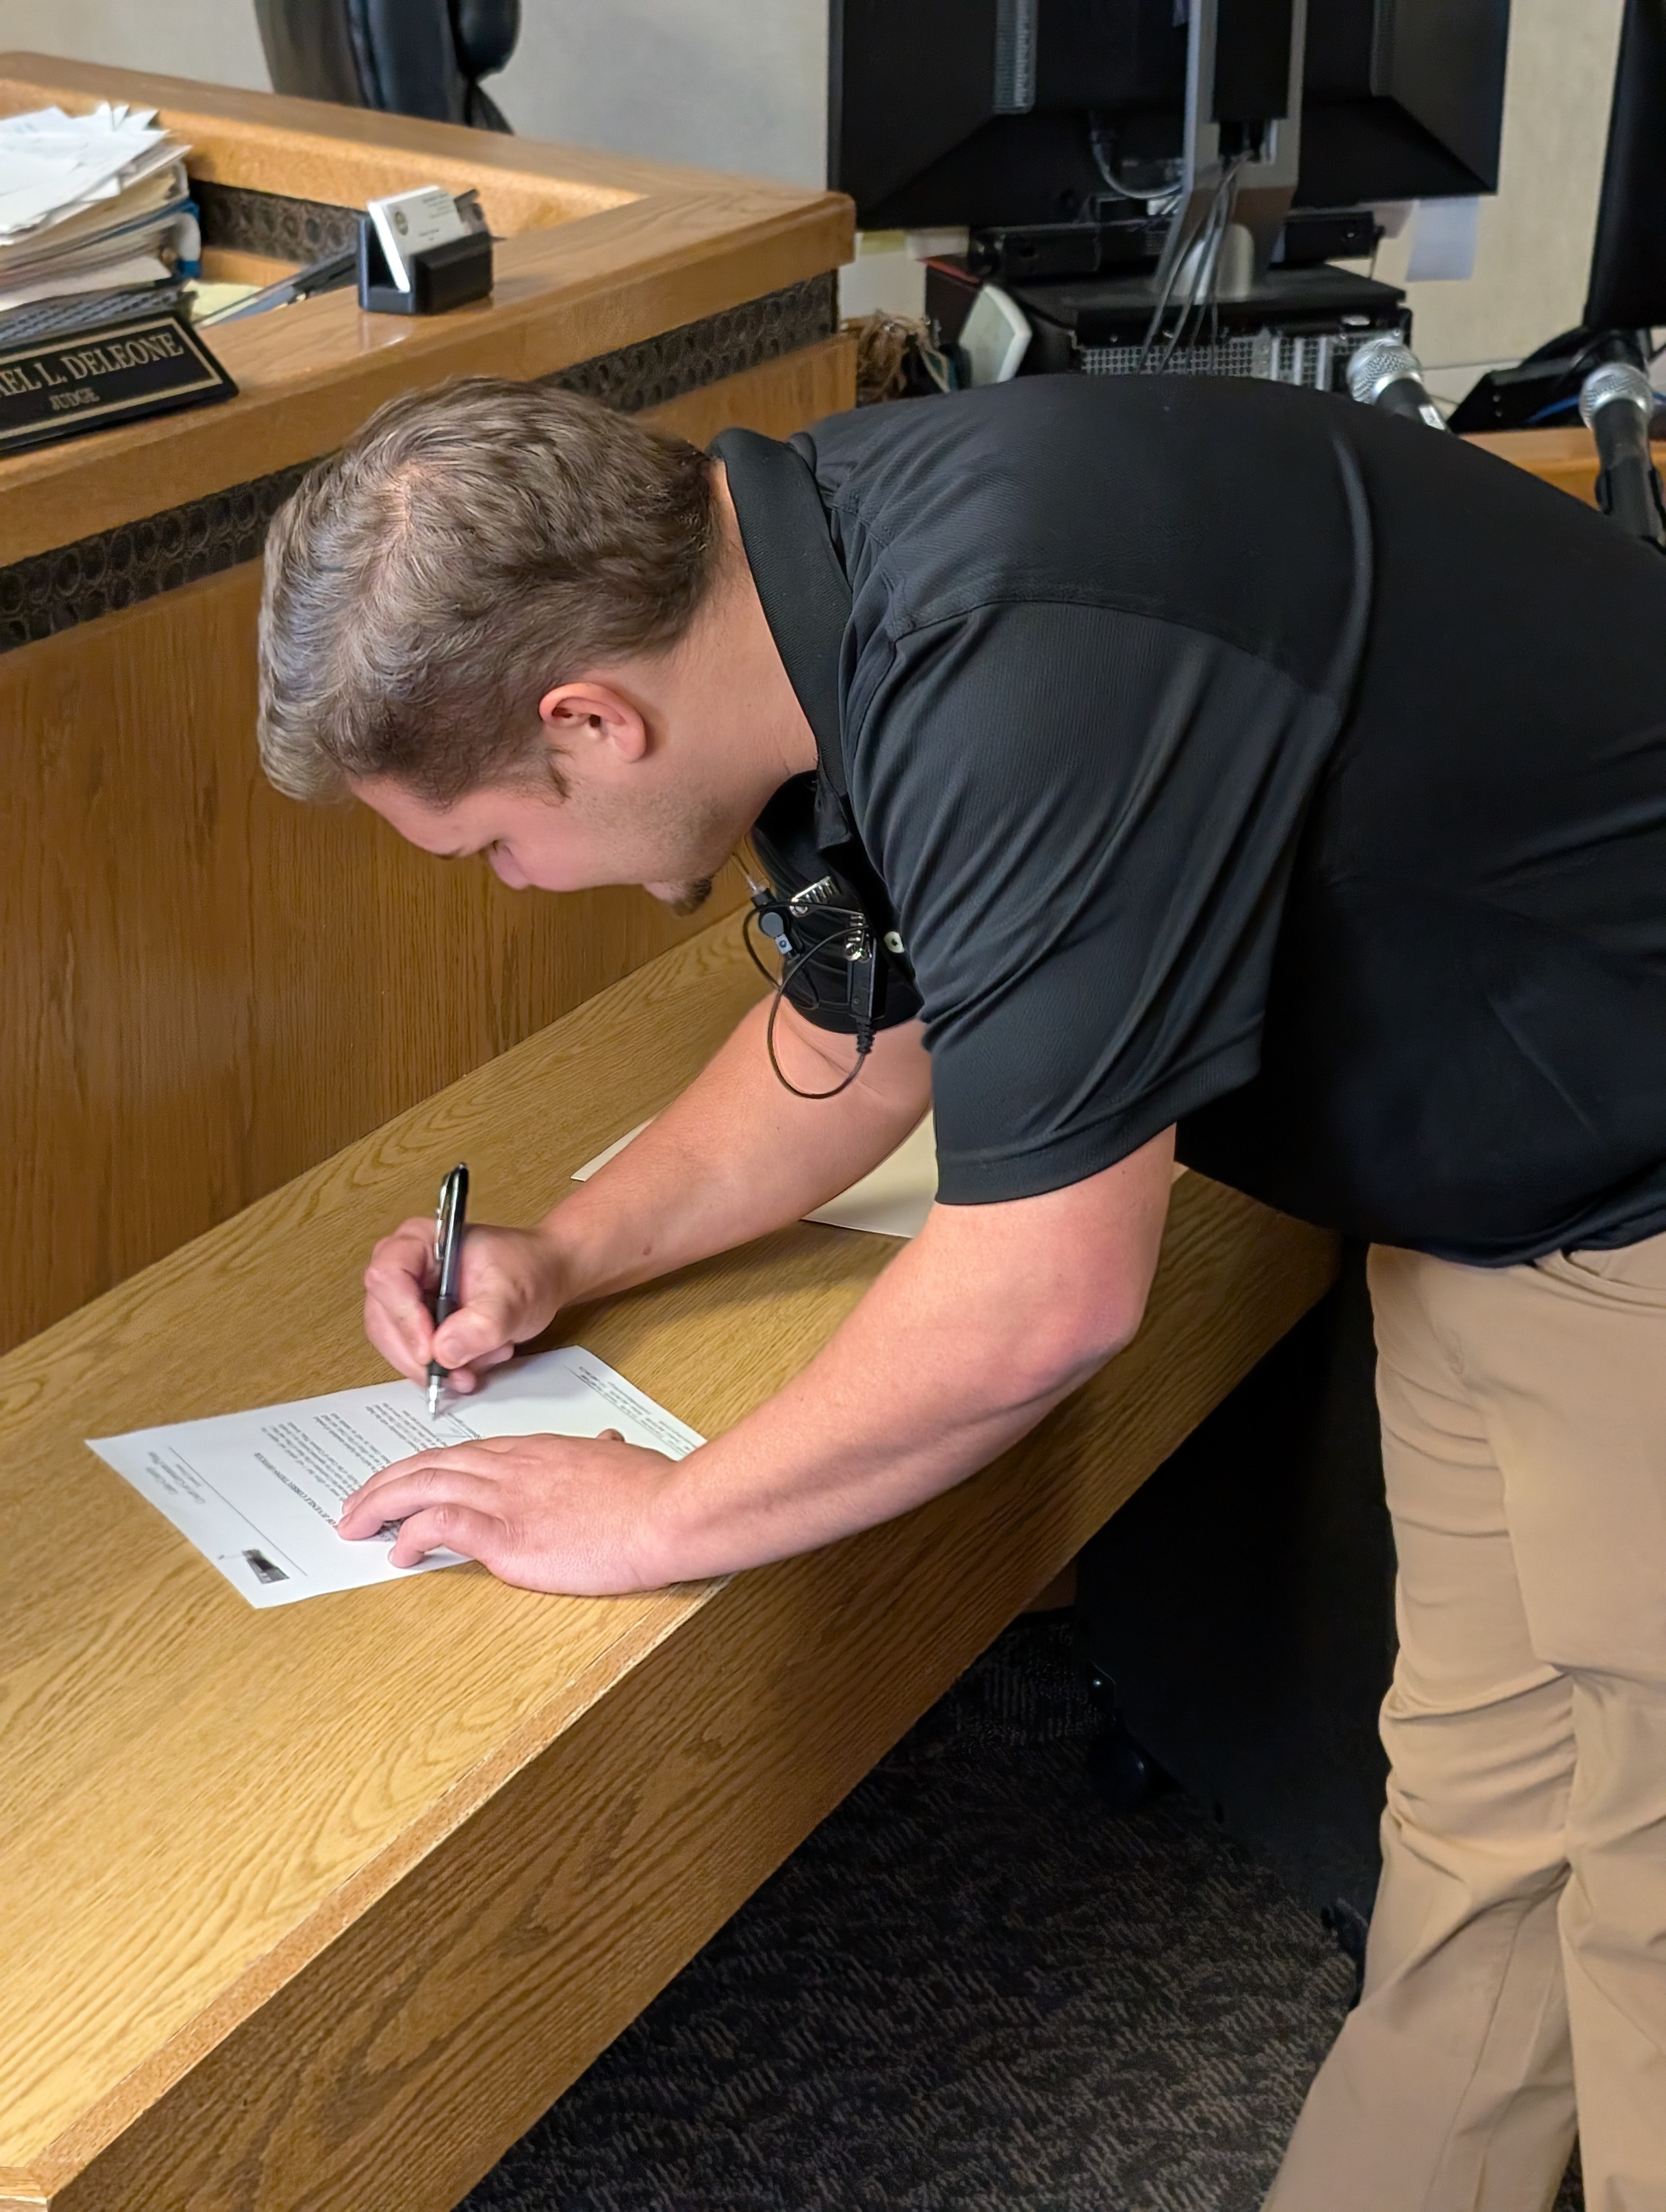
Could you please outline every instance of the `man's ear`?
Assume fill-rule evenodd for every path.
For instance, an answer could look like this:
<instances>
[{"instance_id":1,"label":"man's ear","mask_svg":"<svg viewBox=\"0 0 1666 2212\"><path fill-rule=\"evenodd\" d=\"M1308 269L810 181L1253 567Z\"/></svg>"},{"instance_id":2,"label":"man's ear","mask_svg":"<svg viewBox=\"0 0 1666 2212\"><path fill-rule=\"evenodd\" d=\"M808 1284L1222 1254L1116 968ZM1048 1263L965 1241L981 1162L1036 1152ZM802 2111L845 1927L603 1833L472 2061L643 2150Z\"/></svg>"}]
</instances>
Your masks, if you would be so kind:
<instances>
[{"instance_id":1,"label":"man's ear","mask_svg":"<svg viewBox=\"0 0 1666 2212\"><path fill-rule=\"evenodd\" d=\"M630 765L644 757L651 745L648 728L641 709L618 690L595 679L582 678L553 687L539 702L539 718L569 759L588 745L606 747L617 761Z\"/></svg>"}]
</instances>

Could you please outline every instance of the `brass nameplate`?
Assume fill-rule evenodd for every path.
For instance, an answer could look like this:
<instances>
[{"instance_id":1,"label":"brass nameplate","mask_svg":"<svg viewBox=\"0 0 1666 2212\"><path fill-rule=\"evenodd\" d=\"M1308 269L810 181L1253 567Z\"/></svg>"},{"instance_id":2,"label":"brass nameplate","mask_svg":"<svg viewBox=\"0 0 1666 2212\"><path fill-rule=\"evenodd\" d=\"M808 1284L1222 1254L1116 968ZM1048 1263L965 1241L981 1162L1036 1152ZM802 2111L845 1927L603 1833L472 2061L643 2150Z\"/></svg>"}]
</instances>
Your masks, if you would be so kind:
<instances>
[{"instance_id":1,"label":"brass nameplate","mask_svg":"<svg viewBox=\"0 0 1666 2212\"><path fill-rule=\"evenodd\" d=\"M233 380L182 317L163 316L100 328L0 355L0 454L111 425L230 398L237 389Z\"/></svg>"}]
</instances>

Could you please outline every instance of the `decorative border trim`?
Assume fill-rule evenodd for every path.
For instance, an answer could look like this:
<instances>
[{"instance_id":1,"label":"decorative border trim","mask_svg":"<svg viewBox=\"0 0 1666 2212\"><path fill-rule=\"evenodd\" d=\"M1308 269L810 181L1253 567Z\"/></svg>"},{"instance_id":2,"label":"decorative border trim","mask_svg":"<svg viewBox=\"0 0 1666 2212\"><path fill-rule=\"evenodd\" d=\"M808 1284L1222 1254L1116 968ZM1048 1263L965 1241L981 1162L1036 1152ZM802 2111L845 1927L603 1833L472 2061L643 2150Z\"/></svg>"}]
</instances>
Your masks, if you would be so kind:
<instances>
[{"instance_id":1,"label":"decorative border trim","mask_svg":"<svg viewBox=\"0 0 1666 2212\"><path fill-rule=\"evenodd\" d=\"M0 568L0 653L17 648L258 556L273 516L301 481L311 464L301 464Z\"/></svg>"},{"instance_id":2,"label":"decorative border trim","mask_svg":"<svg viewBox=\"0 0 1666 2212\"><path fill-rule=\"evenodd\" d=\"M271 519L313 465L307 461L0 568L0 653L15 649L259 556ZM654 405L833 336L837 329L836 275L827 272L667 332L553 373L538 381L581 393L629 413Z\"/></svg>"},{"instance_id":3,"label":"decorative border trim","mask_svg":"<svg viewBox=\"0 0 1666 2212\"><path fill-rule=\"evenodd\" d=\"M836 273L832 270L702 319L552 374L538 381L591 398L629 413L666 403L687 392L831 337L838 329Z\"/></svg>"},{"instance_id":4,"label":"decorative border trim","mask_svg":"<svg viewBox=\"0 0 1666 2212\"><path fill-rule=\"evenodd\" d=\"M305 264L356 244L362 210L192 179L191 190L198 209L203 241L205 246Z\"/></svg>"}]
</instances>

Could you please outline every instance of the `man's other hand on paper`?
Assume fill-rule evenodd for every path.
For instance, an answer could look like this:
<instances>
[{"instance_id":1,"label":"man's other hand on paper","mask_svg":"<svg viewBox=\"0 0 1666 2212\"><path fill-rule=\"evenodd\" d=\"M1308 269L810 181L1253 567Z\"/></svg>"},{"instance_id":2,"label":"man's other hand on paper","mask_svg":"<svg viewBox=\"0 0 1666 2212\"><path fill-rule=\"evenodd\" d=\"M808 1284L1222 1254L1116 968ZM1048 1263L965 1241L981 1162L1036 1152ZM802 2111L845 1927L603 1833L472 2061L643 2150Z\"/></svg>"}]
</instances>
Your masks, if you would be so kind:
<instances>
[{"instance_id":1,"label":"man's other hand on paper","mask_svg":"<svg viewBox=\"0 0 1666 2212\"><path fill-rule=\"evenodd\" d=\"M373 1477L350 1498L337 1526L348 1540L372 1538L390 1521L399 1525L388 1556L394 1566L412 1567L433 1550L446 1548L476 1560L506 1583L537 1590L594 1595L645 1586L655 1579L647 1567L655 1507L677 1464L662 1454L629 1444L611 1429L592 1439L546 1435L490 1438L427 1451L395 1463Z\"/></svg>"}]
</instances>

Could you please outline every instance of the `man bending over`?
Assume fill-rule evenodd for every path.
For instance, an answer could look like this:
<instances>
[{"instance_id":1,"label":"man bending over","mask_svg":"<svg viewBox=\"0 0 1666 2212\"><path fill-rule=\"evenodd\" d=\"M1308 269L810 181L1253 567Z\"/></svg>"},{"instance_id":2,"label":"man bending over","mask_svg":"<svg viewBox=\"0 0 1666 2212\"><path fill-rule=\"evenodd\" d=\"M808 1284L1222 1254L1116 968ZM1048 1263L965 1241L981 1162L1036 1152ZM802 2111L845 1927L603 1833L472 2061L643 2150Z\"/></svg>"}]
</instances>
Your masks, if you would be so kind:
<instances>
[{"instance_id":1,"label":"man bending over","mask_svg":"<svg viewBox=\"0 0 1666 2212\"><path fill-rule=\"evenodd\" d=\"M1578 2115L1590 2212L1666 2206L1666 562L1590 510L1459 441L1332 398L1245 381L1051 378L840 416L786 444L731 431L708 457L569 395L487 380L396 401L301 485L268 547L261 744L273 782L301 798L350 793L432 854L485 856L506 884L555 891L629 882L686 908L750 831L793 951L773 1040L759 1007L648 1133L535 1226L470 1231L461 1309L435 1335L426 1308L430 1228L409 1221L377 1247L366 1276L368 1334L413 1379L434 1354L465 1389L556 1314L791 1223L878 1164L933 1105L939 1202L819 1356L775 1397L678 1465L617 1442L531 1437L418 1454L368 1482L341 1524L350 1537L400 1519L396 1561L445 1544L535 1589L609 1593L733 1571L825 1542L907 1510L989 1462L1130 1340L1151 1285L1175 1156L1278 1207L1371 1240L1386 1469L1399 1553L1401 1655L1383 1720L1393 1766L1365 1993L1316 2081L1271 2202L1286 2212L1524 2212L1551 2202Z\"/></svg>"}]
</instances>

